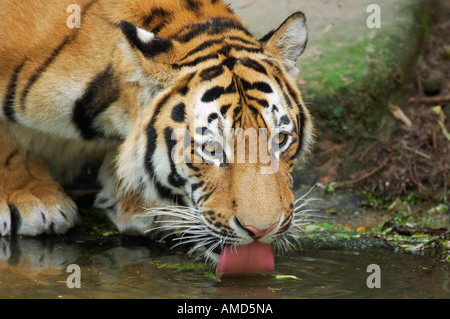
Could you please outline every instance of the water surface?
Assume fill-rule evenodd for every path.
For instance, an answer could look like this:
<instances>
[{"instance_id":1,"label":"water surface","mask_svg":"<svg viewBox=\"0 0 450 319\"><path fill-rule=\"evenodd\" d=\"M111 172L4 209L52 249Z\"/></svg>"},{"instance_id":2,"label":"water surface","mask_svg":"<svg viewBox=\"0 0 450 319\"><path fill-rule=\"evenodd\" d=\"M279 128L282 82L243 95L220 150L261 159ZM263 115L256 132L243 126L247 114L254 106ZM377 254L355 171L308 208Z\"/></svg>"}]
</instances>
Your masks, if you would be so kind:
<instances>
[{"instance_id":1,"label":"water surface","mask_svg":"<svg viewBox=\"0 0 450 319\"><path fill-rule=\"evenodd\" d=\"M181 251L170 251L165 245L152 243L148 239L119 236L103 238L80 236L51 237L33 238L0 238L0 298L181 298L450 298L450 279L449 264L426 256L398 253L388 249L314 249L308 248L283 255L277 255L275 261L275 271L273 275L249 277L216 278L202 260L194 261ZM380 278L381 288L368 288L366 281L371 274L366 270L369 264L380 265ZM68 288L67 279L72 273L66 271L69 264L79 265L81 288Z\"/></svg>"}]
</instances>

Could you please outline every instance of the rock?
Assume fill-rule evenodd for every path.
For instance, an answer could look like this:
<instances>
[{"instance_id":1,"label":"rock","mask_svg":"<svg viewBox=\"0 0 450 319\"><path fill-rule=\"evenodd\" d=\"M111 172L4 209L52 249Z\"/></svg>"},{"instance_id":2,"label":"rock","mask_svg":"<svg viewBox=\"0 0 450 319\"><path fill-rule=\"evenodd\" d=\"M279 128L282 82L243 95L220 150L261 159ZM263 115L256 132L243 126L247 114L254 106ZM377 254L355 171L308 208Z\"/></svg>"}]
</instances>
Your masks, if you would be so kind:
<instances>
[{"instance_id":1,"label":"rock","mask_svg":"<svg viewBox=\"0 0 450 319\"><path fill-rule=\"evenodd\" d=\"M437 95L441 92L444 82L444 78L445 76L443 72L439 70L432 70L428 72L428 74L423 80L422 84L424 93L429 96Z\"/></svg>"}]
</instances>

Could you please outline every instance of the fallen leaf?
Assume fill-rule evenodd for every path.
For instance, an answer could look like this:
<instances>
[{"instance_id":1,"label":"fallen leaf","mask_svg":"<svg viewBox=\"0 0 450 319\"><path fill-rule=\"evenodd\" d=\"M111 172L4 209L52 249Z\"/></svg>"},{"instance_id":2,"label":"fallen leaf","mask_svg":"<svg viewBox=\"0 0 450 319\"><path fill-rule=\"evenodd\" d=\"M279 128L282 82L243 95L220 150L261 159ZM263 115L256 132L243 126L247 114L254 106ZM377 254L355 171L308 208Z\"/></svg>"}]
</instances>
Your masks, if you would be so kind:
<instances>
[{"instance_id":1,"label":"fallen leaf","mask_svg":"<svg viewBox=\"0 0 450 319\"><path fill-rule=\"evenodd\" d=\"M356 229L356 232L365 232L366 230L366 228L364 227L360 227Z\"/></svg>"},{"instance_id":2,"label":"fallen leaf","mask_svg":"<svg viewBox=\"0 0 450 319\"><path fill-rule=\"evenodd\" d=\"M391 113L394 117L395 118L404 124L408 129L412 127L412 123L411 121L404 113L399 107L391 104L389 104L389 109Z\"/></svg>"},{"instance_id":3,"label":"fallen leaf","mask_svg":"<svg viewBox=\"0 0 450 319\"><path fill-rule=\"evenodd\" d=\"M415 238L426 238L431 236L427 234L426 234L415 234L410 237Z\"/></svg>"},{"instance_id":4,"label":"fallen leaf","mask_svg":"<svg viewBox=\"0 0 450 319\"><path fill-rule=\"evenodd\" d=\"M326 28L323 30L323 34L327 34L331 29L333 25L331 22L330 24L328 24Z\"/></svg>"},{"instance_id":5,"label":"fallen leaf","mask_svg":"<svg viewBox=\"0 0 450 319\"><path fill-rule=\"evenodd\" d=\"M441 105L437 105L431 108L431 110L439 117L438 120L439 121L445 122L446 119L445 114L442 109L442 107Z\"/></svg>"},{"instance_id":6,"label":"fallen leaf","mask_svg":"<svg viewBox=\"0 0 450 319\"><path fill-rule=\"evenodd\" d=\"M276 275L275 279L276 278L278 280L283 279L287 279L302 280L302 279L297 277L293 275Z\"/></svg>"},{"instance_id":7,"label":"fallen leaf","mask_svg":"<svg viewBox=\"0 0 450 319\"><path fill-rule=\"evenodd\" d=\"M442 112L442 107L440 105L436 105L438 106L435 106L431 108L433 112L437 114L438 115L440 115Z\"/></svg>"},{"instance_id":8,"label":"fallen leaf","mask_svg":"<svg viewBox=\"0 0 450 319\"><path fill-rule=\"evenodd\" d=\"M446 128L444 124L444 122L440 121L438 121L438 123L441 129L443 134L446 138L446 139L450 141L450 134Z\"/></svg>"}]
</instances>

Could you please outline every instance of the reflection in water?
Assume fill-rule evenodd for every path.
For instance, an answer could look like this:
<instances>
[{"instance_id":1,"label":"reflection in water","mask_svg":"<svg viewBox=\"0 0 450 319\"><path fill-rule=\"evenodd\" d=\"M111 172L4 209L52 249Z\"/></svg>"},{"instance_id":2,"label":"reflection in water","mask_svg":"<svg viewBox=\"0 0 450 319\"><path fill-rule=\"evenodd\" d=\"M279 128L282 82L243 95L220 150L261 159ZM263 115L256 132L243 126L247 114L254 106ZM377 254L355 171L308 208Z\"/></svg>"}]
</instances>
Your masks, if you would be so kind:
<instances>
[{"instance_id":1,"label":"reflection in water","mask_svg":"<svg viewBox=\"0 0 450 319\"><path fill-rule=\"evenodd\" d=\"M237 278L215 278L201 261L194 261L188 258L185 253L169 251L165 246L152 243L144 238L113 236L106 238L90 238L83 236L73 235L60 237L20 238L0 238L0 298L400 298L450 298L450 282L449 265L423 256L395 253L388 250L376 249L360 251L352 250L306 250L276 257L275 275ZM381 289L368 289L366 279L371 274L366 271L368 264L378 264L381 269ZM81 288L69 289L65 283L70 274L67 270L69 264L78 264L81 270Z\"/></svg>"}]
</instances>

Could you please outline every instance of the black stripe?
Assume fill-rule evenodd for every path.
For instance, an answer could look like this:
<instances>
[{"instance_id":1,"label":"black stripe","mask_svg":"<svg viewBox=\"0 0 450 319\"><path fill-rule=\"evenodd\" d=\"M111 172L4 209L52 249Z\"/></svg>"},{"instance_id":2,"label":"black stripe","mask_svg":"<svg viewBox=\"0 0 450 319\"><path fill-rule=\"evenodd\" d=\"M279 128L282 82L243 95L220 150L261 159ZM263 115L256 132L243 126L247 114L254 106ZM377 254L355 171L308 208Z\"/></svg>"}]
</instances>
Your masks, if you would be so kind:
<instances>
[{"instance_id":1,"label":"black stripe","mask_svg":"<svg viewBox=\"0 0 450 319\"><path fill-rule=\"evenodd\" d=\"M191 189L192 195L198 188L203 186L205 182L204 181L200 181L200 182L192 184Z\"/></svg>"},{"instance_id":2,"label":"black stripe","mask_svg":"<svg viewBox=\"0 0 450 319\"><path fill-rule=\"evenodd\" d=\"M6 159L4 165L4 167L8 167L10 165L11 161L15 156L19 154L19 151L17 150L15 150L11 152Z\"/></svg>"},{"instance_id":3,"label":"black stripe","mask_svg":"<svg viewBox=\"0 0 450 319\"><path fill-rule=\"evenodd\" d=\"M259 115L259 117L261 120L263 124L259 126L261 127L268 128L268 126L262 114L261 113L257 114Z\"/></svg>"},{"instance_id":4,"label":"black stripe","mask_svg":"<svg viewBox=\"0 0 450 319\"><path fill-rule=\"evenodd\" d=\"M172 154L172 150L175 148L177 140L172 139L172 136L173 130L167 126L164 131L164 136L168 151L168 156L170 160L170 166L171 172L168 177L168 182L173 186L176 188L180 188L184 186L186 183L186 179L185 179L178 174L174 163L171 156Z\"/></svg>"},{"instance_id":5,"label":"black stripe","mask_svg":"<svg viewBox=\"0 0 450 319\"><path fill-rule=\"evenodd\" d=\"M223 117L224 116L225 116L227 112L231 106L231 104L226 104L228 105L223 105L220 109L220 111Z\"/></svg>"},{"instance_id":6,"label":"black stripe","mask_svg":"<svg viewBox=\"0 0 450 319\"><path fill-rule=\"evenodd\" d=\"M298 96L298 95L294 90L288 81L284 81L285 84L287 88L289 94L292 99L292 100L296 101Z\"/></svg>"},{"instance_id":7,"label":"black stripe","mask_svg":"<svg viewBox=\"0 0 450 319\"><path fill-rule=\"evenodd\" d=\"M145 166L147 173L152 179L154 183L160 197L170 200L180 205L188 206L187 204L182 195L173 194L172 190L162 185L156 178L156 174L155 169L153 163L153 158L157 143L157 134L155 126L157 118L163 107L174 93L168 92L156 106L152 119L146 129L147 143L147 147L144 166Z\"/></svg>"},{"instance_id":8,"label":"black stripe","mask_svg":"<svg viewBox=\"0 0 450 319\"><path fill-rule=\"evenodd\" d=\"M174 121L180 123L184 121L185 119L185 104L181 102L182 103L177 104L172 110L172 112L171 116Z\"/></svg>"},{"instance_id":9,"label":"black stripe","mask_svg":"<svg viewBox=\"0 0 450 319\"><path fill-rule=\"evenodd\" d=\"M217 53L213 53L215 54L209 54L205 56L199 57L190 62L183 63L181 64L177 63L172 65L172 67L176 69L180 69L184 67L188 67L195 66L198 64L208 60L215 59L216 59L219 57Z\"/></svg>"},{"instance_id":10,"label":"black stripe","mask_svg":"<svg viewBox=\"0 0 450 319\"><path fill-rule=\"evenodd\" d=\"M11 231L11 235L15 235L20 227L22 222L22 220L20 212L15 205L10 204L9 207L10 211Z\"/></svg>"},{"instance_id":11,"label":"black stripe","mask_svg":"<svg viewBox=\"0 0 450 319\"><path fill-rule=\"evenodd\" d=\"M248 100L252 100L255 101L260 105L265 108L268 108L269 107L269 103L265 100L256 98L247 94L246 96Z\"/></svg>"},{"instance_id":12,"label":"black stripe","mask_svg":"<svg viewBox=\"0 0 450 319\"><path fill-rule=\"evenodd\" d=\"M242 85L244 91L253 90L257 90L263 93L267 93L269 94L273 92L270 85L264 82L258 81L260 82L251 83L249 82L244 79L240 78Z\"/></svg>"},{"instance_id":13,"label":"black stripe","mask_svg":"<svg viewBox=\"0 0 450 319\"><path fill-rule=\"evenodd\" d=\"M281 234L285 232L290 228L292 219L293 219L293 214L290 214L288 218L284 220L283 224L280 227L277 233L277 234Z\"/></svg>"},{"instance_id":14,"label":"black stripe","mask_svg":"<svg viewBox=\"0 0 450 319\"><path fill-rule=\"evenodd\" d=\"M155 128L155 124L157 115L156 113L146 129L147 145L146 155L144 164L146 168L148 174L153 178L155 177L155 171L153 163L153 156L156 149L157 139L157 133Z\"/></svg>"},{"instance_id":15,"label":"black stripe","mask_svg":"<svg viewBox=\"0 0 450 319\"><path fill-rule=\"evenodd\" d=\"M213 188L210 192L203 195L196 201L196 205L198 206L201 202L206 202L209 198L214 192L217 188L217 186L214 188Z\"/></svg>"},{"instance_id":16,"label":"black stripe","mask_svg":"<svg viewBox=\"0 0 450 319\"><path fill-rule=\"evenodd\" d=\"M208 116L208 120L207 118L208 123L210 123L216 119L218 118L218 114L216 113L212 113Z\"/></svg>"},{"instance_id":17,"label":"black stripe","mask_svg":"<svg viewBox=\"0 0 450 319\"><path fill-rule=\"evenodd\" d=\"M186 85L184 86L182 86L178 91L182 96L186 96L189 91L189 87Z\"/></svg>"},{"instance_id":18,"label":"black stripe","mask_svg":"<svg viewBox=\"0 0 450 319\"><path fill-rule=\"evenodd\" d=\"M296 152L296 156L298 155L303 147L304 139L304 135L305 125L304 127L305 118L304 113L301 111L297 116L298 126L299 144L298 148Z\"/></svg>"},{"instance_id":19,"label":"black stripe","mask_svg":"<svg viewBox=\"0 0 450 319\"><path fill-rule=\"evenodd\" d=\"M157 138L157 134L155 126L158 116L162 108L167 102L167 101L171 96L171 92L166 94L163 98L156 106L152 119L146 128L147 146L145 161L145 165L147 172L151 177L155 177L155 173L154 166L152 160L154 153L156 149Z\"/></svg>"},{"instance_id":20,"label":"black stripe","mask_svg":"<svg viewBox=\"0 0 450 319\"><path fill-rule=\"evenodd\" d=\"M201 8L201 3L196 0L184 0L185 5L188 10L196 12Z\"/></svg>"},{"instance_id":21,"label":"black stripe","mask_svg":"<svg viewBox=\"0 0 450 319\"><path fill-rule=\"evenodd\" d=\"M267 94L273 93L273 91L270 85L264 82L256 82L252 84L252 88L260 91L264 93L269 93Z\"/></svg>"},{"instance_id":22,"label":"black stripe","mask_svg":"<svg viewBox=\"0 0 450 319\"><path fill-rule=\"evenodd\" d=\"M173 20L169 19L161 22L150 29L150 31L156 34L157 34L167 25Z\"/></svg>"},{"instance_id":23,"label":"black stripe","mask_svg":"<svg viewBox=\"0 0 450 319\"><path fill-rule=\"evenodd\" d=\"M260 45L256 42L250 41L241 37L235 36L229 36L231 37L227 37L231 40L238 41L238 42L242 42L242 43L256 46L260 47Z\"/></svg>"},{"instance_id":24,"label":"black stripe","mask_svg":"<svg viewBox=\"0 0 450 319\"><path fill-rule=\"evenodd\" d=\"M21 105L23 109L25 107L25 103L27 96L31 89L31 88L41 76L47 69L55 60L57 56L61 53L65 46L66 46L75 40L78 33L81 29L75 28L73 32L70 35L66 36L60 45L52 51L51 55L47 58L41 66L35 70L35 71L29 79L27 84L22 92L21 99ZM94 0L89 3L82 10L82 14L81 19L85 15L94 4L100 0Z\"/></svg>"},{"instance_id":25,"label":"black stripe","mask_svg":"<svg viewBox=\"0 0 450 319\"><path fill-rule=\"evenodd\" d=\"M289 96L285 91L284 89L284 85L283 84L279 78L275 76L275 79L279 86L281 91L282 91L284 99L289 108L292 108L293 106Z\"/></svg>"},{"instance_id":26,"label":"black stripe","mask_svg":"<svg viewBox=\"0 0 450 319\"><path fill-rule=\"evenodd\" d=\"M38 68L35 71L29 79L27 84L22 92L21 99L21 105L23 109L25 107L25 103L27 96L31 89L31 88L41 76L54 61L64 48L67 45L73 41L79 29L75 29L74 33L66 37L63 41L58 47L54 49L50 56L46 59L42 65Z\"/></svg>"},{"instance_id":27,"label":"black stripe","mask_svg":"<svg viewBox=\"0 0 450 319\"><path fill-rule=\"evenodd\" d=\"M217 99L222 95L225 93L225 89L223 87L217 86L206 91L202 97L202 102L209 103L207 102L211 102Z\"/></svg>"},{"instance_id":28,"label":"black stripe","mask_svg":"<svg viewBox=\"0 0 450 319\"><path fill-rule=\"evenodd\" d=\"M257 117L259 114L259 110L255 107L250 104L247 105L247 106L251 112L252 112L255 117Z\"/></svg>"},{"instance_id":29,"label":"black stripe","mask_svg":"<svg viewBox=\"0 0 450 319\"><path fill-rule=\"evenodd\" d=\"M261 53L264 51L260 48L251 48L246 46L238 45L230 45L230 48L236 51L246 51L250 53Z\"/></svg>"},{"instance_id":30,"label":"black stripe","mask_svg":"<svg viewBox=\"0 0 450 319\"><path fill-rule=\"evenodd\" d=\"M296 156L298 155L303 146L304 140L303 142L304 136L303 130L305 129L304 125L305 119L303 108L301 104L299 103L295 103L295 104L298 108L299 112L297 115L297 129L299 137L299 144L298 148L296 152ZM297 99L295 99L297 95L293 90L293 88L289 85L287 81L285 81L287 89L290 94L290 96L285 92L283 83L281 81L276 75L275 79L283 93L283 96L289 108L293 108L293 106L291 100L291 96L294 101Z\"/></svg>"},{"instance_id":31,"label":"black stripe","mask_svg":"<svg viewBox=\"0 0 450 319\"><path fill-rule=\"evenodd\" d=\"M286 102L289 108L293 108L292 102L291 101L287 93L283 90L283 95Z\"/></svg>"},{"instance_id":32,"label":"black stripe","mask_svg":"<svg viewBox=\"0 0 450 319\"><path fill-rule=\"evenodd\" d=\"M224 43L224 38L219 38L221 39L215 39L204 42L195 48L189 51L180 61L183 61L189 57L195 54L212 47L213 46L217 44L221 44ZM259 47L249 47L240 45L230 44L231 45L226 45L230 48L228 49L233 49L237 51L248 51L254 53L261 53L263 50ZM257 46L257 44L251 42L239 37L232 37L228 37L228 38L235 41L239 41L250 45Z\"/></svg>"},{"instance_id":33,"label":"black stripe","mask_svg":"<svg viewBox=\"0 0 450 319\"><path fill-rule=\"evenodd\" d=\"M157 33L166 25L172 22L173 17L173 13L165 10L166 9L160 8L153 8L148 16L144 18L143 22L144 28L148 29L152 32ZM157 24L155 20L160 20Z\"/></svg>"},{"instance_id":34,"label":"black stripe","mask_svg":"<svg viewBox=\"0 0 450 319\"><path fill-rule=\"evenodd\" d=\"M218 66L213 66L204 70L200 73L200 77L201 77L203 81L210 81L215 78L223 74L224 73L224 69L222 65L216 65Z\"/></svg>"},{"instance_id":35,"label":"black stripe","mask_svg":"<svg viewBox=\"0 0 450 319\"><path fill-rule=\"evenodd\" d=\"M73 113L73 121L77 126L83 138L87 140L92 139L102 133L95 127L94 122L96 117L105 110L113 103L118 100L120 93L120 87L117 79L114 75L112 65L108 65L105 69L96 76L89 84L83 96L76 101Z\"/></svg>"},{"instance_id":36,"label":"black stripe","mask_svg":"<svg viewBox=\"0 0 450 319\"><path fill-rule=\"evenodd\" d=\"M187 167L194 171L198 171L200 170L199 168L195 166L191 163L189 161L185 161L187 162L185 163Z\"/></svg>"},{"instance_id":37,"label":"black stripe","mask_svg":"<svg viewBox=\"0 0 450 319\"><path fill-rule=\"evenodd\" d=\"M189 86L191 81L194 77L196 74L196 72L194 72L189 74L185 77L185 81L182 85L178 90L178 93L184 96L189 92Z\"/></svg>"},{"instance_id":38,"label":"black stripe","mask_svg":"<svg viewBox=\"0 0 450 319\"><path fill-rule=\"evenodd\" d=\"M173 38L174 39L182 43L186 43L202 34L206 33L210 35L222 34L226 31L231 29L240 31L251 37L252 36L238 21L226 18L220 17L215 18L211 18L206 21L202 23L188 25L179 30Z\"/></svg>"},{"instance_id":39,"label":"black stripe","mask_svg":"<svg viewBox=\"0 0 450 319\"><path fill-rule=\"evenodd\" d=\"M235 66L239 60L233 57L228 57L227 59L222 62L222 64L226 67L232 72Z\"/></svg>"},{"instance_id":40,"label":"black stripe","mask_svg":"<svg viewBox=\"0 0 450 319\"><path fill-rule=\"evenodd\" d=\"M185 196L173 193L171 189L165 186L158 182L159 181L154 180L155 186L160 197L171 201L177 204L178 205L184 206L188 206L187 202L184 199Z\"/></svg>"},{"instance_id":41,"label":"black stripe","mask_svg":"<svg viewBox=\"0 0 450 319\"><path fill-rule=\"evenodd\" d=\"M3 107L4 113L8 120L12 122L16 122L16 119L14 107L14 101L16 94L17 82L19 74L21 71L25 63L25 61L18 66L17 66L12 74L8 85L4 103Z\"/></svg>"},{"instance_id":42,"label":"black stripe","mask_svg":"<svg viewBox=\"0 0 450 319\"><path fill-rule=\"evenodd\" d=\"M235 128L242 127L242 113L239 117L235 118L232 124L232 127ZM239 127L238 125L239 122Z\"/></svg>"},{"instance_id":43,"label":"black stripe","mask_svg":"<svg viewBox=\"0 0 450 319\"><path fill-rule=\"evenodd\" d=\"M254 60L247 58L245 58L240 60L240 63L245 66L254 70L260 73L267 75L267 72L264 66L258 62Z\"/></svg>"},{"instance_id":44,"label":"black stripe","mask_svg":"<svg viewBox=\"0 0 450 319\"><path fill-rule=\"evenodd\" d=\"M182 61L195 54L213 46L216 44L220 44L223 43L223 39L214 39L216 40L211 40L204 42L200 45L193 49L188 52L180 61Z\"/></svg>"}]
</instances>

